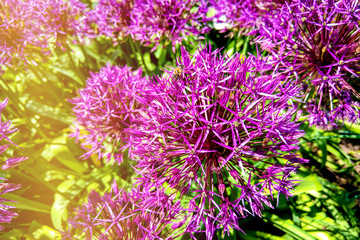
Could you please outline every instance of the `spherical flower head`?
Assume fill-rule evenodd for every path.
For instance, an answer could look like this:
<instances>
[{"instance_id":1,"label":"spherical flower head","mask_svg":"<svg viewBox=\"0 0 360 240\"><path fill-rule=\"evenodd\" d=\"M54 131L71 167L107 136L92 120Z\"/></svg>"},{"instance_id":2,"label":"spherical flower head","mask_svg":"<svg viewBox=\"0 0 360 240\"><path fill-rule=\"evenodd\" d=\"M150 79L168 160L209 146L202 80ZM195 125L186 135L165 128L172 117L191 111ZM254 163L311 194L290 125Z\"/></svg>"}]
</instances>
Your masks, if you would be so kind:
<instances>
[{"instance_id":1,"label":"spherical flower head","mask_svg":"<svg viewBox=\"0 0 360 240\"><path fill-rule=\"evenodd\" d=\"M160 41L165 40L174 44L181 42L184 37L191 34L196 35L202 34L210 30L203 24L207 21L206 14L207 10L206 5L206 1L198 0L165 0L167 1L159 0L135 0L132 12L132 24L130 27L130 32L132 37L146 45L153 43L158 44Z\"/></svg>"},{"instance_id":2,"label":"spherical flower head","mask_svg":"<svg viewBox=\"0 0 360 240\"><path fill-rule=\"evenodd\" d=\"M109 161L112 157L119 165L123 159L123 152L127 147L126 142L131 138L127 131L136 124L139 111L142 107L133 96L138 91L142 91L145 80L141 75L142 73L141 69L133 72L129 67L121 67L108 65L100 69L99 73L92 73L84 89L79 90L79 96L70 101L75 105L73 110L77 118L77 128L72 136L77 137L78 140L82 140L82 146L88 151L82 156L86 158L97 152L99 159L104 157Z\"/></svg>"},{"instance_id":3,"label":"spherical flower head","mask_svg":"<svg viewBox=\"0 0 360 240\"><path fill-rule=\"evenodd\" d=\"M9 143L16 145L9 139L9 135L17 131L17 129L11 126L11 121L2 122L0 117L0 154L4 152L9 146ZM6 205L2 202L10 202L12 201L0 197L0 224L5 223L9 223L17 214L11 211L14 207ZM0 177L0 195L13 191L21 187L19 185L3 182L7 180ZM24 157L19 158L14 158L6 160L5 165L2 166L2 169L7 169L15 166L27 159ZM0 115L5 108L8 102L8 99L3 100L5 101L0 102ZM4 227L0 225L0 230L3 230ZM4 140L7 144L2 144Z\"/></svg>"},{"instance_id":4,"label":"spherical flower head","mask_svg":"<svg viewBox=\"0 0 360 240\"><path fill-rule=\"evenodd\" d=\"M41 14L37 9L36 1L14 0L5 0L0 2L0 53L0 67L5 66L16 66L22 63L28 63L33 62L31 55L34 54L48 54L47 47L49 37L46 32L41 26L43 25Z\"/></svg>"},{"instance_id":5,"label":"spherical flower head","mask_svg":"<svg viewBox=\"0 0 360 240\"><path fill-rule=\"evenodd\" d=\"M98 36L103 35L109 37L116 43L121 39L125 37L130 33L128 29L132 22L131 18L131 14L132 10L134 4L132 0L121 0L123 1L115 0L100 0L94 9L87 13L87 18L89 19L89 23L94 32L93 36Z\"/></svg>"},{"instance_id":6,"label":"spherical flower head","mask_svg":"<svg viewBox=\"0 0 360 240\"><path fill-rule=\"evenodd\" d=\"M43 27L45 28L55 37L57 45L61 46L68 37L73 36L77 36L81 38L87 35L87 30L88 26L86 24L86 14L87 10L86 5L79 0L41 0L37 7L43 12L44 25Z\"/></svg>"},{"instance_id":7,"label":"spherical flower head","mask_svg":"<svg viewBox=\"0 0 360 240\"><path fill-rule=\"evenodd\" d=\"M323 125L336 124L338 120L359 121L359 103L348 97L351 92L360 98L353 84L359 76L360 44L359 46L360 34L358 21L360 9L357 1L332 1L328 0L308 1L301 1L297 0L284 5L280 13L266 19L259 31L260 35L256 41L275 55L274 67L295 77L297 82L303 85L304 95L308 102L306 110L309 114L309 123Z\"/></svg>"},{"instance_id":8,"label":"spherical flower head","mask_svg":"<svg viewBox=\"0 0 360 240\"><path fill-rule=\"evenodd\" d=\"M218 29L223 32L231 30L230 35L231 36L237 32L240 34L244 34L248 33L255 28L260 24L262 18L269 15L281 7L285 1L277 0L266 1L262 0L211 0L211 7L215 9L215 14L213 18L214 23L214 27Z\"/></svg>"},{"instance_id":9,"label":"spherical flower head","mask_svg":"<svg viewBox=\"0 0 360 240\"><path fill-rule=\"evenodd\" d=\"M179 66L160 77L154 77L140 100L149 107L141 116L146 127L142 128L142 137L132 142L132 156L138 160L137 170L143 176L139 180L145 186L158 186L166 184L181 195L190 197L190 207L193 211L193 217L188 228L189 231L197 231L201 222L205 224L209 240L216 229L221 228L228 232L232 227L238 229L238 219L251 215L261 216L261 210L266 206L273 207L270 201L274 194L284 194L291 197L291 190L296 183L290 180L290 174L297 170L295 159L291 152L297 149L298 138L304 134L292 120L295 111L291 103L299 90L280 75L264 75L270 68L266 64L267 59L250 58L245 60L238 54L228 57L220 54L219 49L212 51L210 45L199 49L192 57L184 48L178 62Z\"/></svg>"},{"instance_id":10,"label":"spherical flower head","mask_svg":"<svg viewBox=\"0 0 360 240\"><path fill-rule=\"evenodd\" d=\"M112 193L106 193L101 197L98 192L93 191L89 194L87 202L77 209L76 214L70 221L71 226L66 234L69 236L72 228L78 229L85 233L86 239L109 239L120 240L124 239L131 240L137 240L174 239L180 235L177 229L178 225L185 222L185 217L180 214L185 211L180 206L180 202L173 200L174 196L166 195L163 190L159 189L156 191L141 191L135 188L129 192L119 189L114 183Z\"/></svg>"}]
</instances>

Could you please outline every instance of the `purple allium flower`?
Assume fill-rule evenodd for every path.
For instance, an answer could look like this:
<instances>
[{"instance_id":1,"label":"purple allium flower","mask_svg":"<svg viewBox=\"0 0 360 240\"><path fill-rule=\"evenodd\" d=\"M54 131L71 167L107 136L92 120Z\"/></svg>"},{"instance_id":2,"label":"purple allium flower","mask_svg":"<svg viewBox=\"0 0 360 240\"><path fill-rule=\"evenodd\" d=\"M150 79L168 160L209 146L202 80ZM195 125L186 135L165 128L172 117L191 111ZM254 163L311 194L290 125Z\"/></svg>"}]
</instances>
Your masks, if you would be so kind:
<instances>
[{"instance_id":1,"label":"purple allium flower","mask_svg":"<svg viewBox=\"0 0 360 240\"><path fill-rule=\"evenodd\" d=\"M87 10L86 5L79 0L41 0L38 6L40 12L41 10L43 14L42 16L44 21L44 26L51 34L55 36L56 40L56 44L61 46L64 41L70 36L74 36L85 37L88 27L85 21L85 17Z\"/></svg>"},{"instance_id":2,"label":"purple allium flower","mask_svg":"<svg viewBox=\"0 0 360 240\"><path fill-rule=\"evenodd\" d=\"M11 211L14 207L3 204L3 202L8 202L12 201L3 198L0 198L0 223L9 223L17 214ZM0 141L4 140L8 143L16 145L7 137L18 130L11 126L11 121L3 122L1 120L1 115L0 118ZM21 187L19 185L10 183L6 183L2 182L0 184L0 195L13 191ZM6 160L6 164L2 166L3 169L7 169L13 167L17 165L22 161L26 160L26 157L19 158L15 158ZM5 108L8 102L8 99L3 100L5 101L0 102L0 115ZM8 148L9 144L5 144L5 145L1 143L0 148L0 154L4 152ZM5 181L7 180L0 177L0 180ZM0 231L4 227L0 225Z\"/></svg>"},{"instance_id":3,"label":"purple allium flower","mask_svg":"<svg viewBox=\"0 0 360 240\"><path fill-rule=\"evenodd\" d=\"M5 165L2 166L2 169L6 170L7 169L12 168L17 166L22 162L28 158L26 157L17 157L15 158L10 158L5 161Z\"/></svg>"},{"instance_id":4,"label":"purple allium flower","mask_svg":"<svg viewBox=\"0 0 360 240\"><path fill-rule=\"evenodd\" d=\"M182 41L185 36L192 34L196 35L205 33L210 29L204 25L207 20L206 16L207 8L207 1L199 0L136 0L132 12L132 24L130 27L130 32L134 39L138 40L147 45L148 44L153 43L157 44L164 39L173 43L174 44Z\"/></svg>"},{"instance_id":5,"label":"purple allium flower","mask_svg":"<svg viewBox=\"0 0 360 240\"><path fill-rule=\"evenodd\" d=\"M235 32L239 32L239 34L244 34L249 32L261 22L261 18L269 15L274 11L282 6L285 2L285 0L269 0L271 1L257 0L212 0L211 5L215 10L215 16L213 17L214 25L217 29L218 27L220 31L232 30L231 35L235 34Z\"/></svg>"},{"instance_id":6,"label":"purple allium flower","mask_svg":"<svg viewBox=\"0 0 360 240\"><path fill-rule=\"evenodd\" d=\"M282 75L266 75L271 69L266 63L267 59L258 59L254 57L245 60L238 53L230 57L221 55L218 50L212 51L210 46L197 50L193 57L183 48L178 68L159 77L154 77L148 88L138 100L147 105L148 109L141 114L145 127L137 129L139 140L135 136L132 142L132 156L138 160L137 170L142 176L138 181L149 188L161 186L166 183L181 195L190 197L190 207L194 212L188 228L189 232L198 231L201 222L205 224L207 237L211 240L215 230L221 228L228 232L231 228L239 229L238 220L249 215L261 215L261 210L266 206L273 208L271 201L274 195L282 193L286 196L291 196L291 190L296 183L290 180L290 176L297 168L297 163L306 161L297 159L291 152L297 149L298 138L304 134L292 120L295 110L291 103L299 90Z\"/></svg>"},{"instance_id":7,"label":"purple allium flower","mask_svg":"<svg viewBox=\"0 0 360 240\"><path fill-rule=\"evenodd\" d=\"M34 61L28 56L34 53L43 54L48 54L47 47L48 41L48 37L44 31L41 18L40 13L37 9L37 5L36 1L14 0L4 0L0 2L0 53L0 67L3 65L11 66L13 65L17 66L22 62L28 63Z\"/></svg>"},{"instance_id":8,"label":"purple allium flower","mask_svg":"<svg viewBox=\"0 0 360 240\"><path fill-rule=\"evenodd\" d=\"M0 37L0 66L4 65L11 66L16 66L22 63L31 63L36 65L36 61L40 61L43 56L47 56L50 52L49 48L51 43L55 43L60 46L67 37L76 35L80 37L86 36L87 29L87 25L84 21L86 10L86 5L77 0L31 0L27 1L23 0L5 0L0 2L0 26L1 30Z\"/></svg>"},{"instance_id":9,"label":"purple allium flower","mask_svg":"<svg viewBox=\"0 0 360 240\"><path fill-rule=\"evenodd\" d=\"M285 6L276 14L264 20L262 27L257 32L261 35L255 40L274 55L274 67L287 74L291 74L296 78L298 83L303 83L304 95L308 102L305 110L310 115L309 120L311 124L325 125L335 123L339 120L359 121L360 107L359 103L351 98L351 92L357 92L352 85L359 77L360 65L360 47L359 42L360 38L359 19L360 8L358 2L349 0L337 1L328 0L306 1L295 0Z\"/></svg>"},{"instance_id":10,"label":"purple allium flower","mask_svg":"<svg viewBox=\"0 0 360 240\"><path fill-rule=\"evenodd\" d=\"M0 224L7 223L11 222L13 218L17 216L18 214L11 211L14 207L13 206L9 206L3 203L6 202L13 202L12 200L8 200L0 197ZM0 183L0 196L3 194L14 191L15 190L20 188L20 185L13 184L9 183L2 183L4 182ZM4 229L4 228L1 224L0 227L0 231ZM1 178L0 179L1 180L5 180L7 179Z\"/></svg>"},{"instance_id":11,"label":"purple allium flower","mask_svg":"<svg viewBox=\"0 0 360 240\"><path fill-rule=\"evenodd\" d=\"M0 117L0 141L4 139L11 143L11 144L15 144L8 138L8 134L9 135L17 131L17 129L12 127L11 125L11 121L2 122ZM8 103L8 99L6 98L5 100L0 103L0 114L1 114L3 110L4 110ZM2 145L1 148L0 153L2 153L6 150L9 145Z\"/></svg>"},{"instance_id":12,"label":"purple allium flower","mask_svg":"<svg viewBox=\"0 0 360 240\"><path fill-rule=\"evenodd\" d=\"M112 66L108 65L100 69L100 73L92 73L84 89L79 90L80 96L70 101L75 104L74 111L77 118L78 127L72 136L83 141L82 146L88 150L82 157L89 157L96 152L100 158L105 157L108 161L112 158L120 164L123 158L123 151L127 148L126 141L129 141L128 129L134 126L137 120L138 112L141 107L132 95L137 91L141 92L145 82L145 78L141 77L142 70L133 71L128 67Z\"/></svg>"},{"instance_id":13,"label":"purple allium flower","mask_svg":"<svg viewBox=\"0 0 360 240\"><path fill-rule=\"evenodd\" d=\"M205 33L210 30L205 24L210 20L206 17L208 1L200 0L183 0L179 1L171 0L135 0L137 1L127 0L120 1L114 0L100 0L94 10L89 11L88 16L89 24L94 31L94 36L100 35L104 35L111 38L115 44L130 34L136 40L146 45L153 43L158 44L163 40L169 41L174 45L182 40L186 36L192 34L196 35Z\"/></svg>"},{"instance_id":14,"label":"purple allium flower","mask_svg":"<svg viewBox=\"0 0 360 240\"><path fill-rule=\"evenodd\" d=\"M130 192L119 190L116 184L114 184L111 193L106 193L101 197L98 192L94 191L90 192L87 202L82 205L76 212L76 216L70 220L71 227L65 235L65 239L71 238L71 228L82 230L85 235L86 239L117 240L135 240L146 239L150 240L161 239L167 240L174 239L180 235L179 230L186 220L184 213L179 201L173 201L174 196L165 194L163 190L141 191L135 188Z\"/></svg>"},{"instance_id":15,"label":"purple allium flower","mask_svg":"<svg viewBox=\"0 0 360 240\"><path fill-rule=\"evenodd\" d=\"M88 18L90 22L92 29L93 27L96 35L103 35L111 38L116 43L122 38L123 38L129 34L129 27L132 21L131 16L132 9L134 4L132 0L125 0L121 1L115 0L100 0L94 9L88 12Z\"/></svg>"},{"instance_id":16,"label":"purple allium flower","mask_svg":"<svg viewBox=\"0 0 360 240\"><path fill-rule=\"evenodd\" d=\"M9 146L12 145L18 146L13 142L12 142L8 136L18 131L19 130L13 127L11 121L2 122L0 117L0 154L1 154L6 151ZM27 159L27 157L16 157L14 158L10 158L6 160L5 159L5 163L2 167L3 170L8 169L16 166ZM8 104L8 100L7 97L4 101L0 102L0 115L7 105ZM6 143L1 143L4 139Z\"/></svg>"}]
</instances>

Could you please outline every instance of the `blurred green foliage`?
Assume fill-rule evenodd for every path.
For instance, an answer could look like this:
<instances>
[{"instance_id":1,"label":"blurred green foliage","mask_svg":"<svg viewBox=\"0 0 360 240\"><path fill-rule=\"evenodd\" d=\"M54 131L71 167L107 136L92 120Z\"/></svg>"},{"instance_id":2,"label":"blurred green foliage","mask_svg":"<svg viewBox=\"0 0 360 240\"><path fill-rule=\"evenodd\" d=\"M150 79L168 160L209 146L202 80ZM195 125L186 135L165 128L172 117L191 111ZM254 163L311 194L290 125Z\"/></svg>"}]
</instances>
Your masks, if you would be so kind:
<instances>
[{"instance_id":1,"label":"blurred green foliage","mask_svg":"<svg viewBox=\"0 0 360 240\"><path fill-rule=\"evenodd\" d=\"M7 119L11 119L13 123L20 131L13 135L12 139L20 147L10 149L5 156L22 155L29 158L19 166L2 173L8 177L10 182L23 185L21 189L3 196L16 202L8 204L15 206L19 216L11 222L1 234L0 239L17 239L40 240L60 239L59 233L66 224L66 220L75 207L85 199L86 193L93 189L102 192L108 191L113 180L117 180L118 185L127 188L131 187L133 173L130 160L126 159L121 166L108 164L94 156L89 159L79 159L83 152L74 139L68 137L74 119L71 105L67 100L76 96L78 89L83 87L91 72L96 72L107 63L119 65L127 64L135 69L142 67L146 75L161 74L166 64L175 65L180 52L180 46L173 52L172 47L162 43L151 53L152 46L143 47L129 38L115 46L108 39L98 39L85 46L69 43L65 46L66 52L57 47L53 49L51 58L44 59L35 66L29 65L7 70L0 77L1 100L8 96L10 102L3 115ZM311 161L302 167L295 179L301 180L294 192L294 197L287 200L281 195L276 209L266 209L262 218L247 218L241 221L241 227L247 234L234 231L229 236L218 230L216 239L334 239L359 239L360 226L359 211L360 126L345 123L342 128L329 131L303 125L306 135L302 137L300 155ZM225 38L226 34L213 31L206 36L204 41L212 43L214 49L222 47L222 52L230 55L237 52L256 54L256 46L251 45L249 37ZM190 39L182 44L189 51L193 53L198 46L191 43Z\"/></svg>"}]
</instances>

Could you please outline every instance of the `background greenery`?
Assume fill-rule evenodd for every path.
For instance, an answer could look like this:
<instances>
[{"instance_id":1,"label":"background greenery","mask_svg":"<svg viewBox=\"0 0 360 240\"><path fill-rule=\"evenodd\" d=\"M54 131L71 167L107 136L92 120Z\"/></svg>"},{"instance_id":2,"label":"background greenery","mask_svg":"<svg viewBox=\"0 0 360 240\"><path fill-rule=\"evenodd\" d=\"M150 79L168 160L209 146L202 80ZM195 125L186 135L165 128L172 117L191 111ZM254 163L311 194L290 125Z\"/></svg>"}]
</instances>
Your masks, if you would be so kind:
<instances>
[{"instance_id":1,"label":"background greenery","mask_svg":"<svg viewBox=\"0 0 360 240\"><path fill-rule=\"evenodd\" d=\"M165 65L176 66L176 58L179 54L179 44L174 53L170 45L160 44L154 52L150 51L153 46L143 47L129 38L115 46L108 39L97 39L86 45L74 45L70 40L65 44L66 52L54 46L51 58L39 57L37 66L30 65L6 70L0 77L1 100L8 96L10 102L1 117L11 121L20 130L10 138L20 147L10 149L2 158L13 155L28 156L27 160L15 168L1 172L1 177L7 177L11 183L21 184L23 188L1 196L17 202L7 204L15 206L19 216L11 222L1 234L0 239L14 239L41 240L62 238L58 231L66 227L66 220L74 208L85 199L89 190L94 189L100 192L108 191L114 178L121 187L130 188L132 181L131 161L127 160L120 166L108 164L94 156L85 160L78 158L84 153L74 139L68 137L74 118L72 114L72 106L67 100L76 96L78 89L84 87L90 71L96 72L107 63L132 66L134 69L142 67L148 75L160 74ZM341 128L325 131L303 123L301 127L307 132L301 140L301 156L311 161L302 167L295 179L301 180L300 184L295 188L294 197L287 200L281 195L277 209L266 209L263 214L263 218L249 217L241 221L241 228L247 233L232 232L230 236L225 235L220 231L216 232L219 239L359 239L360 225L359 215L360 194L359 185L360 159L360 125L344 123ZM209 42L213 45L213 49L223 47L222 52L230 55L239 51L245 56L250 53L256 54L256 46L251 45L250 37L225 38L226 34L214 30L207 35L203 43ZM198 46L189 40L181 42L188 50L194 52Z\"/></svg>"}]
</instances>

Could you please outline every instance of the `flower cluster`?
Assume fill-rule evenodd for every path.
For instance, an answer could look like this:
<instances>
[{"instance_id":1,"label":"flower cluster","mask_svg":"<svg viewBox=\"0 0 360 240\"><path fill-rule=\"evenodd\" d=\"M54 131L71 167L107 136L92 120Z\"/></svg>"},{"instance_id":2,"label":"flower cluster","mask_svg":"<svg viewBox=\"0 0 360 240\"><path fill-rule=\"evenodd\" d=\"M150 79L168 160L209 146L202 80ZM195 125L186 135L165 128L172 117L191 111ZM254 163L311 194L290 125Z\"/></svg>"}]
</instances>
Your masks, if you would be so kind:
<instances>
[{"instance_id":1,"label":"flower cluster","mask_svg":"<svg viewBox=\"0 0 360 240\"><path fill-rule=\"evenodd\" d=\"M310 1L301 1L297 0L284 5L276 16L265 18L262 25L259 29L256 42L260 44L274 55L273 66L286 74L292 75L298 83L302 84L307 101L306 112L310 115L309 120L311 124L327 125L335 123L339 120L359 121L360 107L359 103L352 98L354 92L358 99L357 88L354 84L359 77L360 49L359 42L360 38L359 19L360 8L358 2L349 0L339 1L322 0Z\"/></svg>"},{"instance_id":2,"label":"flower cluster","mask_svg":"<svg viewBox=\"0 0 360 240\"><path fill-rule=\"evenodd\" d=\"M73 0L69 1L59 0L54 1L50 0L5 0L0 2L0 27L1 31L0 36L0 66L16 66L23 62L35 64L34 56L41 57L50 53L48 44L52 43L54 38L56 43L60 44L63 40L65 34L77 34L82 31L85 32L85 27L81 22L79 14L83 13L85 6L78 0ZM80 30L80 26L84 26L84 30Z\"/></svg>"},{"instance_id":3,"label":"flower cluster","mask_svg":"<svg viewBox=\"0 0 360 240\"><path fill-rule=\"evenodd\" d=\"M0 198L0 223L9 223L17 214L11 211L14 207L2 203L11 201L3 198ZM17 129L13 128L10 121L5 122L1 122L1 117L0 120L0 141L5 140L9 143L14 144L9 138L8 136L13 133L17 131ZM13 191L21 187L18 185L10 183L0 182L0 195ZM6 160L5 165L2 166L2 169L6 169L17 166L18 164L27 159L24 157L19 158L14 158ZM6 99L0 103L0 115L5 108L8 102L8 99ZM4 144L6 145L0 144L0 154L4 152L9 146L9 144ZM0 178L1 181L5 181L7 180L1 177ZM0 230L2 230L4 226L0 226Z\"/></svg>"},{"instance_id":4,"label":"flower cluster","mask_svg":"<svg viewBox=\"0 0 360 240\"><path fill-rule=\"evenodd\" d=\"M48 29L48 32L56 38L56 44L60 45L70 36L76 36L83 37L86 33L88 31L88 27L86 23L86 17L85 15L87 11L86 5L79 0L70 0L66 1L62 0L41 0L41 5L39 10L43 12L43 20L45 25Z\"/></svg>"},{"instance_id":5,"label":"flower cluster","mask_svg":"<svg viewBox=\"0 0 360 240\"><path fill-rule=\"evenodd\" d=\"M93 191L89 194L87 202L77 209L75 217L70 220L71 227L64 235L65 239L71 238L71 234L72 228L82 230L81 234L85 234L86 239L109 239L120 240L124 239L133 240L146 239L150 240L163 239L174 239L180 235L179 230L186 220L184 213L179 201L173 201L174 196L166 195L162 190L152 191L140 191L134 188L130 193L123 190L119 190L115 182L112 187L112 192L100 197L99 192Z\"/></svg>"},{"instance_id":6,"label":"flower cluster","mask_svg":"<svg viewBox=\"0 0 360 240\"><path fill-rule=\"evenodd\" d=\"M137 129L138 136L133 138L131 145L131 155L138 161L137 168L141 177L139 182L148 188L161 186L166 183L181 196L192 196L189 205L194 212L188 228L188 232L197 232L201 223L205 223L207 238L211 239L215 230L222 227L226 232L232 228L239 229L238 220L249 215L260 215L264 205L273 208L271 202L273 195L282 193L286 196L291 196L291 190L295 184L290 178L291 173L296 172L297 164L305 161L290 153L297 149L296 145L303 132L298 129L298 125L292 121L295 111L292 102L299 90L281 74L266 75L271 69L266 63L267 59L250 58L245 60L237 53L230 57L220 55L219 50L212 51L210 46L198 49L193 58L184 48L176 69L159 77L154 77L144 93L137 100L148 107L141 115L143 128Z\"/></svg>"},{"instance_id":7,"label":"flower cluster","mask_svg":"<svg viewBox=\"0 0 360 240\"><path fill-rule=\"evenodd\" d=\"M18 64L18 61L31 61L27 57L32 51L43 53L42 48L46 48L47 44L47 39L44 35L43 31L39 26L43 25L41 21L40 12L36 11L34 4L30 4L29 1L17 0L5 0L0 2L0 26L1 30L0 37L0 65L7 65Z\"/></svg>"},{"instance_id":8,"label":"flower cluster","mask_svg":"<svg viewBox=\"0 0 360 240\"><path fill-rule=\"evenodd\" d=\"M238 1L230 0L212 0L211 5L215 10L215 15L213 19L215 27L222 31L231 30L231 35L238 31L238 34L243 34L247 33L255 28L262 23L261 19L264 17L272 16L273 13L276 14L277 10L281 8L285 1L277 0L268 1L260 0L244 0Z\"/></svg>"},{"instance_id":9,"label":"flower cluster","mask_svg":"<svg viewBox=\"0 0 360 240\"><path fill-rule=\"evenodd\" d=\"M112 38L115 43L125 36L130 35L135 39L146 45L153 43L157 44L164 39L174 44L181 41L186 35L193 34L197 35L208 31L209 29L205 27L207 7L206 6L206 1L200 0L180 0L182 1L168 0L164 1L160 0L138 0L134 1L128 0L121 1L111 0L101 0L95 8L95 9L89 12L89 20L96 26L93 26L98 34L108 36Z\"/></svg>"},{"instance_id":10,"label":"flower cluster","mask_svg":"<svg viewBox=\"0 0 360 240\"><path fill-rule=\"evenodd\" d=\"M82 146L88 150L83 157L89 157L96 152L100 159L104 157L109 161L112 157L116 162L121 163L123 159L123 152L127 147L127 143L131 137L128 133L130 128L133 128L136 124L141 106L132 95L141 92L144 87L145 82L145 78L141 77L142 72L139 70L133 72L130 68L107 65L101 69L99 73L92 73L84 89L79 90L80 96L70 101L75 105L74 112L77 118L78 127L72 136L82 140Z\"/></svg>"},{"instance_id":11,"label":"flower cluster","mask_svg":"<svg viewBox=\"0 0 360 240\"><path fill-rule=\"evenodd\" d=\"M147 44L153 42L157 43L164 38L172 42L180 42L187 35L191 34L198 35L206 32L211 29L205 27L203 23L206 23L206 14L207 10L206 5L206 1L200 0L169 0L165 1L159 0L137 0L132 13L134 21L131 27L131 34L133 38Z\"/></svg>"},{"instance_id":12,"label":"flower cluster","mask_svg":"<svg viewBox=\"0 0 360 240\"><path fill-rule=\"evenodd\" d=\"M87 15L88 21L91 26L94 30L93 34L96 38L97 35L103 35L111 38L116 43L119 39L123 38L129 34L129 27L132 21L131 18L131 14L133 7L133 1L129 0L120 1L116 0L100 0L94 9L89 11Z\"/></svg>"}]
</instances>

